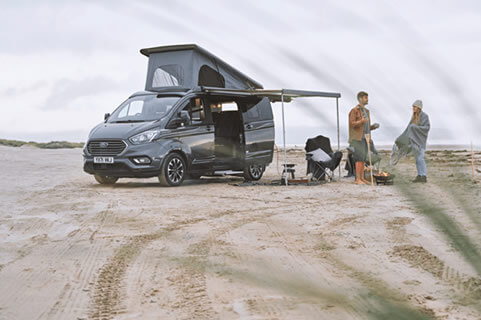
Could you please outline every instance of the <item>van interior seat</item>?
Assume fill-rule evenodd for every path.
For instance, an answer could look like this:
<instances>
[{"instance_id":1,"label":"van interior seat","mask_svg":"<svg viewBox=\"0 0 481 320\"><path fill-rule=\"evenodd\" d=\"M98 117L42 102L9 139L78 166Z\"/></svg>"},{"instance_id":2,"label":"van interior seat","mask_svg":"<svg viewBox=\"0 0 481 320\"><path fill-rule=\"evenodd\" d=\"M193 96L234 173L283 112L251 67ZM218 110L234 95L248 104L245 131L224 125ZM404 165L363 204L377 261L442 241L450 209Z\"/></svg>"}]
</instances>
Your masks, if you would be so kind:
<instances>
[{"instance_id":1,"label":"van interior seat","mask_svg":"<svg viewBox=\"0 0 481 320\"><path fill-rule=\"evenodd\" d=\"M225 111L227 112L216 113L213 118L215 126L215 149L216 157L220 158L231 157L235 158L237 154L241 151L240 139L241 129L241 122L240 115L238 111Z\"/></svg>"}]
</instances>

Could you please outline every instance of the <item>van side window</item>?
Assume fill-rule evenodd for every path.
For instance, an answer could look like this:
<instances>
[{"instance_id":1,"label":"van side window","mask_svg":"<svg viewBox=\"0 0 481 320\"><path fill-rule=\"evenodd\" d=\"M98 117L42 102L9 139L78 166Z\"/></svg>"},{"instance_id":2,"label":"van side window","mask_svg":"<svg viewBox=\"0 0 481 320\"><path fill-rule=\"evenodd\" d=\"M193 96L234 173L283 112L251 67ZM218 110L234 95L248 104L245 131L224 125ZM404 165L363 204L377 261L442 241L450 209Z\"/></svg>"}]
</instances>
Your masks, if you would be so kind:
<instances>
[{"instance_id":1,"label":"van side window","mask_svg":"<svg viewBox=\"0 0 481 320\"><path fill-rule=\"evenodd\" d=\"M204 121L205 117L205 114L204 105L201 99L199 98L193 98L190 103L191 109L191 118L193 122L195 121L200 123Z\"/></svg>"},{"instance_id":2,"label":"van side window","mask_svg":"<svg viewBox=\"0 0 481 320\"><path fill-rule=\"evenodd\" d=\"M258 105L253 105L255 106L250 106L250 107L247 112L247 117L251 119L258 119L260 117L259 110L257 106Z\"/></svg>"},{"instance_id":3,"label":"van side window","mask_svg":"<svg viewBox=\"0 0 481 320\"><path fill-rule=\"evenodd\" d=\"M184 75L182 66L175 64L173 65L166 65L158 67L155 71L153 76L152 83L152 87L157 88L155 87L183 86L184 79Z\"/></svg>"},{"instance_id":4,"label":"van side window","mask_svg":"<svg viewBox=\"0 0 481 320\"><path fill-rule=\"evenodd\" d=\"M184 110L188 111L191 119L191 124L194 125L202 124L204 122L205 118L205 110L204 103L201 98L192 98L183 109Z\"/></svg>"},{"instance_id":5,"label":"van side window","mask_svg":"<svg viewBox=\"0 0 481 320\"><path fill-rule=\"evenodd\" d=\"M255 101L249 100L245 105L245 117L249 119L254 121L259 120L273 120L273 116L271 106L268 98L264 98Z\"/></svg>"},{"instance_id":6,"label":"van side window","mask_svg":"<svg viewBox=\"0 0 481 320\"><path fill-rule=\"evenodd\" d=\"M199 69L198 84L200 86L220 87L224 88L225 86L225 78L218 72L207 65L204 65Z\"/></svg>"},{"instance_id":7,"label":"van side window","mask_svg":"<svg viewBox=\"0 0 481 320\"><path fill-rule=\"evenodd\" d=\"M238 111L238 106L236 102L223 102L221 106L221 110L222 112L231 111Z\"/></svg>"}]
</instances>

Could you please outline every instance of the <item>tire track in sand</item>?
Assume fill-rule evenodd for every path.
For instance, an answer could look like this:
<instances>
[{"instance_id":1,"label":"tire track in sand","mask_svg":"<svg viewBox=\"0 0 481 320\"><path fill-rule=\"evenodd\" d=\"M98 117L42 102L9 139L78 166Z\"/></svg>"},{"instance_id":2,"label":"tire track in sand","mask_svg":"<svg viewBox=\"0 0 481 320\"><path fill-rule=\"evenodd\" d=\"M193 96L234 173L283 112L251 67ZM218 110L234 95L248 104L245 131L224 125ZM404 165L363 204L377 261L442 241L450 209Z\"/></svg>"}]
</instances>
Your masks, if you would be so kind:
<instances>
[{"instance_id":1,"label":"tire track in sand","mask_svg":"<svg viewBox=\"0 0 481 320\"><path fill-rule=\"evenodd\" d=\"M67 283L66 288L59 296L56 303L49 311L46 318L51 319L81 318L86 315L83 306L88 300L87 293L90 289L91 284L95 283L96 271L102 261L98 258L106 244L106 240L94 240L92 235L100 231L106 225L113 222L115 217L114 213L114 205L110 203L107 210L104 210L97 214L100 219L100 224L91 234L90 230L83 232L84 241L86 241L87 235L90 234L88 238L90 245L86 257L82 259L78 266L73 279Z\"/></svg>"},{"instance_id":2,"label":"tire track in sand","mask_svg":"<svg viewBox=\"0 0 481 320\"><path fill-rule=\"evenodd\" d=\"M248 217L244 216L245 213L252 213L252 208L240 211L230 210L223 211L201 218L194 218L176 222L154 233L131 237L127 243L118 248L112 258L101 268L91 300L88 314L91 319L112 319L116 315L125 313L122 304L124 297L123 282L128 268L139 255L142 249L153 241L157 240L171 232L186 226L197 224L205 221L220 218L226 215L241 215L241 217L224 228L216 229L215 234L221 234L248 223L277 214L283 213L291 207L283 207L281 211L276 205L255 210L257 215ZM181 269L189 275L182 286L187 286L193 290L187 290L187 294L179 294L178 306L196 306L191 314L202 315L214 315L209 308L208 296L204 293L206 285L204 272L196 267L191 269ZM209 244L212 243L213 235L211 234L209 238L189 247L188 252L197 255L192 259L205 259L209 251ZM266 214L265 210L279 210L275 212ZM185 292L181 286L177 292ZM179 261L182 267L185 261ZM201 266L204 264L194 264L187 264ZM192 299L194 303L187 303ZM201 251L196 251L201 247Z\"/></svg>"},{"instance_id":3,"label":"tire track in sand","mask_svg":"<svg viewBox=\"0 0 481 320\"><path fill-rule=\"evenodd\" d=\"M481 278L469 276L460 272L453 268L446 265L445 262L429 252L424 247L407 244L405 245L399 245L394 247L390 257L399 257L408 262L413 267L419 268L432 274L436 278L450 285L463 295L462 299L466 303L474 303L481 300Z\"/></svg>"},{"instance_id":4,"label":"tire track in sand","mask_svg":"<svg viewBox=\"0 0 481 320\"><path fill-rule=\"evenodd\" d=\"M122 308L121 304L123 297L122 287L122 282L128 267L136 258L144 247L153 241L158 239L170 232L184 226L201 222L209 218L194 218L172 223L172 224L154 233L130 237L126 244L122 245L116 250L114 254L101 268L90 299L90 304L88 314L90 319L111 319L116 315L126 312ZM231 213L228 210L225 214Z\"/></svg>"},{"instance_id":5,"label":"tire track in sand","mask_svg":"<svg viewBox=\"0 0 481 320\"><path fill-rule=\"evenodd\" d=\"M206 274L206 266L208 263L208 259L212 246L225 243L216 239L227 232L240 228L248 223L261 222L273 216L290 212L299 204L291 202L291 206L278 208L278 206L261 208L254 212L250 209L243 211L237 211L231 216L235 221L225 222L218 227L210 230L205 239L191 245L187 248L185 257L178 259L174 259L176 263L176 267L170 269L168 279L171 285L177 293L176 300L172 305L173 308L180 311L179 319L215 319L217 315L212 306L212 302L207 293ZM249 216L233 217L237 214L249 213L253 214ZM271 315L275 313L275 309L270 309Z\"/></svg>"},{"instance_id":6,"label":"tire track in sand","mask_svg":"<svg viewBox=\"0 0 481 320\"><path fill-rule=\"evenodd\" d=\"M62 241L45 243L40 249L43 253L43 259L44 263L35 265L35 267L24 271L18 277L7 279L3 284L4 289L0 295L0 300L1 304L10 305L14 300L16 305L23 305L28 306L31 298L25 294L26 287L34 286L41 288L45 286L52 278L56 274L55 263L60 260L70 252L71 249L81 241L87 239L90 232L88 225L90 222L88 220L79 225L79 231L67 236L66 240ZM98 251L102 247L98 244L90 247L88 255L91 261L95 261ZM64 286L56 301L50 309L39 315L39 319L45 317L51 310L55 310L55 305L58 305L59 299L66 295ZM86 264L88 261L82 261L80 267L86 266L90 268L92 264ZM103 214L111 213L108 209L102 211L98 214ZM78 287L71 285L71 290ZM87 273L92 275L92 269ZM111 207L110 203L107 207Z\"/></svg>"}]
</instances>

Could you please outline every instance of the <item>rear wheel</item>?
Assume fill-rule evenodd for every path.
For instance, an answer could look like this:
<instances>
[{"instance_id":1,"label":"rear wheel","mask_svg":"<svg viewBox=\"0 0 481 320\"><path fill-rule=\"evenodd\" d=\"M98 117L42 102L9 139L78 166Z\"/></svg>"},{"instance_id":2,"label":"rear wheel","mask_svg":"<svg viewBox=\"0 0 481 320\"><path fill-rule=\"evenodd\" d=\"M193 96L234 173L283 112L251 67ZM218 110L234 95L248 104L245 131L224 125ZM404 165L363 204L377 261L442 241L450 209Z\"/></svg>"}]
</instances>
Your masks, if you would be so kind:
<instances>
[{"instance_id":1,"label":"rear wheel","mask_svg":"<svg viewBox=\"0 0 481 320\"><path fill-rule=\"evenodd\" d=\"M109 185L114 184L118 181L119 177L103 176L95 174L94 177L97 182L101 184L105 184Z\"/></svg>"},{"instance_id":2,"label":"rear wheel","mask_svg":"<svg viewBox=\"0 0 481 320\"><path fill-rule=\"evenodd\" d=\"M159 176L159 182L164 186L178 186L182 183L185 178L186 174L186 165L184 159L179 154L175 153L170 153L164 161L161 172Z\"/></svg>"},{"instance_id":3,"label":"rear wheel","mask_svg":"<svg viewBox=\"0 0 481 320\"><path fill-rule=\"evenodd\" d=\"M258 165L254 164L249 166L244 169L244 178L249 181L255 181L260 180L265 170L265 166L263 165Z\"/></svg>"}]
</instances>

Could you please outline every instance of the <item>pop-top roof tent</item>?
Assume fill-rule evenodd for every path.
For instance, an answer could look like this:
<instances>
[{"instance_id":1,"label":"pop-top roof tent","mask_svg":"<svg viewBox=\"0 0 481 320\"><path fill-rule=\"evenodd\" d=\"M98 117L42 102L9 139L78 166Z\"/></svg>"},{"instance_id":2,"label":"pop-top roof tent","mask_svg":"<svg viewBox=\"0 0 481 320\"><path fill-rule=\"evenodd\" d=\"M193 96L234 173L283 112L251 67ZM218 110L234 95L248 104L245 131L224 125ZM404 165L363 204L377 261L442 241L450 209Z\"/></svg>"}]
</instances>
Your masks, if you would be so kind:
<instances>
[{"instance_id":1,"label":"pop-top roof tent","mask_svg":"<svg viewBox=\"0 0 481 320\"><path fill-rule=\"evenodd\" d=\"M148 69L145 89L149 91L155 91L169 87L177 87L190 89L201 86L237 89L263 89L261 84L245 75L206 50L194 44L185 44L141 49L140 52L149 58Z\"/></svg>"},{"instance_id":2,"label":"pop-top roof tent","mask_svg":"<svg viewBox=\"0 0 481 320\"><path fill-rule=\"evenodd\" d=\"M163 89L192 89L199 87L205 92L211 94L224 94L240 96L250 96L267 97L273 102L281 102L282 110L284 164L287 164L285 132L284 102L291 102L293 98L308 97L324 97L336 99L337 122L337 133L338 151L340 147L339 126L339 108L338 101L340 93L286 89L274 90L264 90L262 85L234 68L206 50L194 44L184 44L140 49L141 53L149 58L148 69L145 90L150 91L159 91ZM284 180L287 186L287 174Z\"/></svg>"}]
</instances>

